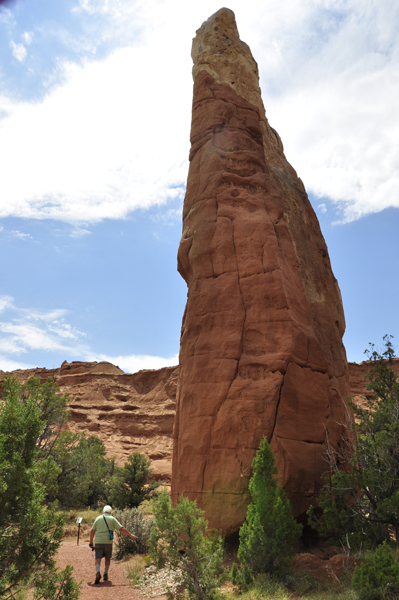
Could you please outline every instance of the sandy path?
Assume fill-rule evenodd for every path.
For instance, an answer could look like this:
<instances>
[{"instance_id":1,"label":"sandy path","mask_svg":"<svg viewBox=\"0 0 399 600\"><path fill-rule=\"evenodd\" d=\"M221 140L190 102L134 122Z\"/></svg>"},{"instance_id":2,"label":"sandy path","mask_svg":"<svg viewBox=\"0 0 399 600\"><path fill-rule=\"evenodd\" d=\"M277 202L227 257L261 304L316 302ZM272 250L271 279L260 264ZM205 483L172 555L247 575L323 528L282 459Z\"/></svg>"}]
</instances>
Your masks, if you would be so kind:
<instances>
[{"instance_id":1,"label":"sandy path","mask_svg":"<svg viewBox=\"0 0 399 600\"><path fill-rule=\"evenodd\" d=\"M76 543L67 542L63 542L57 554L57 564L62 570L68 563L74 567L73 576L78 582L82 581L80 600L122 600L142 600L142 597L131 587L125 571L125 563L112 559L109 574L109 581L105 582L102 579L99 585L94 584L95 577L94 554L89 547L87 543L83 543L77 547ZM103 574L104 566L104 560L102 560L101 569L101 574Z\"/></svg>"}]
</instances>

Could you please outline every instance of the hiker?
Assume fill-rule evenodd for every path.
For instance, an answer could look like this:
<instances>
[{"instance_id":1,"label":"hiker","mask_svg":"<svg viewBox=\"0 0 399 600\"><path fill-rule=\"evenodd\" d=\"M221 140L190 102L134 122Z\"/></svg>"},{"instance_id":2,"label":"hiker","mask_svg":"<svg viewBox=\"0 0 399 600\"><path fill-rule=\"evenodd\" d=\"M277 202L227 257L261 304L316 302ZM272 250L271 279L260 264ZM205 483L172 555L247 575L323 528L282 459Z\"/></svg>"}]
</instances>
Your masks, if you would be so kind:
<instances>
[{"instance_id":1,"label":"hiker","mask_svg":"<svg viewBox=\"0 0 399 600\"><path fill-rule=\"evenodd\" d=\"M124 527L111 515L112 507L106 504L103 509L103 515L98 516L93 523L90 535L90 540L89 547L95 550L95 565L96 571L95 584L99 584L101 579L100 566L102 557L105 557L105 567L103 577L104 581L108 581L108 574L112 553L112 549L113 531L116 530L130 537L134 540L139 539ZM93 546L93 541L95 535L95 546Z\"/></svg>"}]
</instances>

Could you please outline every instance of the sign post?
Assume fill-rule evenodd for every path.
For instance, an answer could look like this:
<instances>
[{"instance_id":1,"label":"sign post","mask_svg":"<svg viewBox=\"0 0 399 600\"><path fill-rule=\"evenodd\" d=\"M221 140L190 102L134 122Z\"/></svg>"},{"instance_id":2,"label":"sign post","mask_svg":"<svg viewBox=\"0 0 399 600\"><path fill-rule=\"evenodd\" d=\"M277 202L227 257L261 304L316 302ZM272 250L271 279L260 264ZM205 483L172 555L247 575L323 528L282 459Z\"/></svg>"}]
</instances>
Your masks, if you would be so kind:
<instances>
[{"instance_id":1,"label":"sign post","mask_svg":"<svg viewBox=\"0 0 399 600\"><path fill-rule=\"evenodd\" d=\"M81 523L83 519L80 517L79 517L76 522L78 525L78 532L77 541L77 545L79 545L80 529Z\"/></svg>"}]
</instances>

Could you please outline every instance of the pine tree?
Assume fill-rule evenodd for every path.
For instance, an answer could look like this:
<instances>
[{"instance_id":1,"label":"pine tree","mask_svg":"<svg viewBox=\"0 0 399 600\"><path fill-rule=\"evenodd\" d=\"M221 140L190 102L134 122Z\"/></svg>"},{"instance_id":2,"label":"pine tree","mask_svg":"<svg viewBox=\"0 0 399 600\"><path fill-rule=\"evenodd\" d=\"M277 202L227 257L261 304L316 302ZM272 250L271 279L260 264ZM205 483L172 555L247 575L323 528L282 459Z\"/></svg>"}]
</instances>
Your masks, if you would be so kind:
<instances>
[{"instance_id":1,"label":"pine tree","mask_svg":"<svg viewBox=\"0 0 399 600\"><path fill-rule=\"evenodd\" d=\"M249 488L251 499L248 509L246 519L239 532L240 543L238 557L241 563L250 567L256 573L271 573L277 565L281 566L291 559L295 552L295 548L302 531L302 525L298 524L291 515L291 506L282 488L279 487L275 477L278 473L274 457L267 439L263 437L259 449L252 463L253 474L249 483Z\"/></svg>"},{"instance_id":2,"label":"pine tree","mask_svg":"<svg viewBox=\"0 0 399 600\"><path fill-rule=\"evenodd\" d=\"M351 533L351 544L373 547L390 538L390 533L394 530L396 540L399 541L399 385L398 376L394 369L395 352L389 336L384 336L385 349L380 353L370 344L371 349L366 351L370 364L367 389L372 393L363 407L350 402L355 419L348 414L345 434L336 450L328 446L327 457L329 461L330 470L325 474L325 484L321 492L318 503L323 512L321 518L316 518L315 510L309 509L310 523L324 535L335 533L337 537L345 537L347 533Z\"/></svg>"}]
</instances>

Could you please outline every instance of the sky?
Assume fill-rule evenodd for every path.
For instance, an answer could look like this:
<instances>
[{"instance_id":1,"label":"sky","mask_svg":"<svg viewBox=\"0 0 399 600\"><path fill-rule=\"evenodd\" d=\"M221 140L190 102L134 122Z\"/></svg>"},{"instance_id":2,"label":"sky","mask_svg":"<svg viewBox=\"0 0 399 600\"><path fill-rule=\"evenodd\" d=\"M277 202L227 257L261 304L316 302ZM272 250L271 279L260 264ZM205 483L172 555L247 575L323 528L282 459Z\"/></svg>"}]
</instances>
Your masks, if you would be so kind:
<instances>
[{"instance_id":1,"label":"sky","mask_svg":"<svg viewBox=\"0 0 399 600\"><path fill-rule=\"evenodd\" d=\"M176 256L181 233L181 211L187 177L192 93L191 41L202 22L224 5L212 0L193 3L183 0L0 0L0 370L36 367L57 368L64 360L109 361L128 372L177 364L181 322L188 288L176 270ZM370 342L381 348L384 334L394 335L394 347L399 343L399 110L399 3L383 0L230 0L226 6L234 11L241 38L249 45L259 66L261 89L268 119L283 139L286 156L304 182L328 246L333 270L341 289L347 325L344 341L349 361L361 362Z\"/></svg>"}]
</instances>

